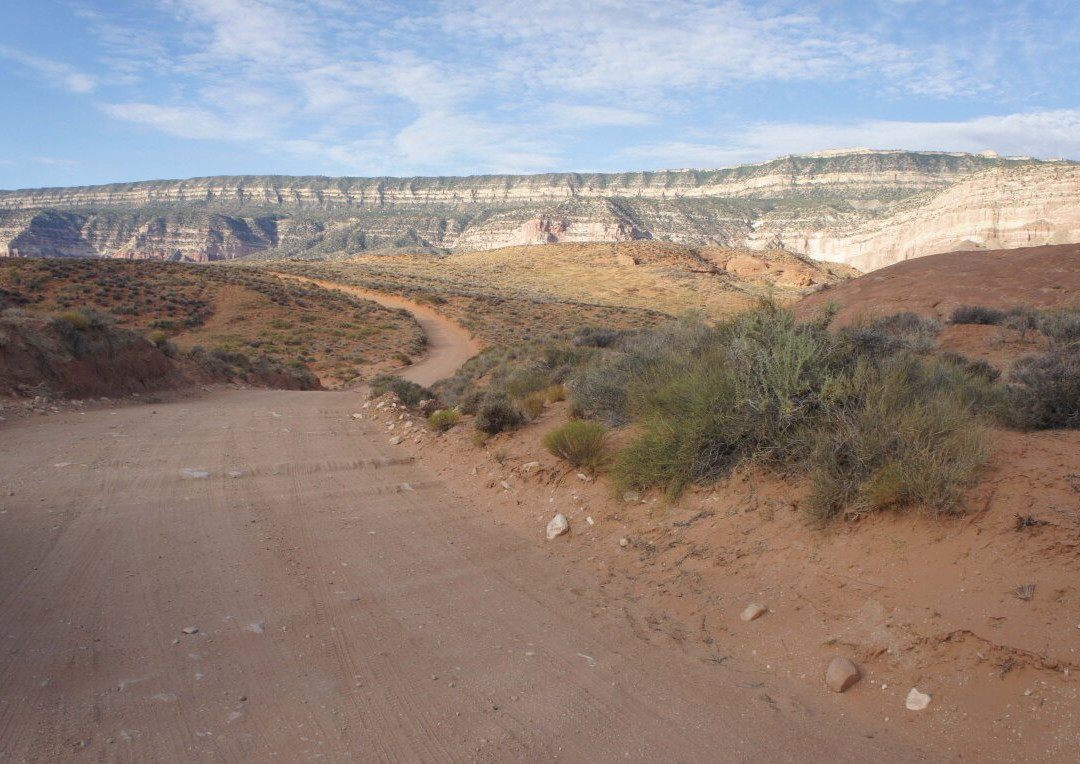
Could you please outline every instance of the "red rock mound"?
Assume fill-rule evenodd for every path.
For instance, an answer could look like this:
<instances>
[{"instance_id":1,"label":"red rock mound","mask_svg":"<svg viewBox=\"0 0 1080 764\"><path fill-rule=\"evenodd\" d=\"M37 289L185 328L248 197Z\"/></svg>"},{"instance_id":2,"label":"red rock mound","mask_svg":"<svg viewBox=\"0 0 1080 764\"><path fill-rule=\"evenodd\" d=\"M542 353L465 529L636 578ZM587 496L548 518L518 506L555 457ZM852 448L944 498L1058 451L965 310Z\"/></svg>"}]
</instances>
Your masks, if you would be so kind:
<instances>
[{"instance_id":1,"label":"red rock mound","mask_svg":"<svg viewBox=\"0 0 1080 764\"><path fill-rule=\"evenodd\" d=\"M808 315L832 302L840 306L836 324L843 325L860 316L875 317L908 310L946 320L959 305L980 305L1002 309L1020 305L1045 309L1080 305L1080 244L1068 244L1003 250L954 252L917 258L892 265L806 297L795 308L800 315Z\"/></svg>"}]
</instances>

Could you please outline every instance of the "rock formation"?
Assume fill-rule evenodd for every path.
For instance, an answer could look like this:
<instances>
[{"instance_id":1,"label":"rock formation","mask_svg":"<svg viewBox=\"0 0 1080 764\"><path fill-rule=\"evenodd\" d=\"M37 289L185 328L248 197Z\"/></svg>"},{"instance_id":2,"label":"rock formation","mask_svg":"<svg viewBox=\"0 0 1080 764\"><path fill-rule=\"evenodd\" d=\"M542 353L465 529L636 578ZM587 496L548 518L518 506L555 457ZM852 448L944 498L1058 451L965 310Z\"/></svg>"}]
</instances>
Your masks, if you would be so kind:
<instances>
[{"instance_id":1,"label":"rock formation","mask_svg":"<svg viewBox=\"0 0 1080 764\"><path fill-rule=\"evenodd\" d=\"M1080 241L1080 164L968 154L857 150L790 157L736 168L611 174L562 174L426 178L224 177L0 192L0 255L225 260L254 255L323 258L366 252L464 252L526 244L653 239L689 244L766 250L778 248L871 270L905 258L968 247L999 247Z\"/></svg>"}]
</instances>

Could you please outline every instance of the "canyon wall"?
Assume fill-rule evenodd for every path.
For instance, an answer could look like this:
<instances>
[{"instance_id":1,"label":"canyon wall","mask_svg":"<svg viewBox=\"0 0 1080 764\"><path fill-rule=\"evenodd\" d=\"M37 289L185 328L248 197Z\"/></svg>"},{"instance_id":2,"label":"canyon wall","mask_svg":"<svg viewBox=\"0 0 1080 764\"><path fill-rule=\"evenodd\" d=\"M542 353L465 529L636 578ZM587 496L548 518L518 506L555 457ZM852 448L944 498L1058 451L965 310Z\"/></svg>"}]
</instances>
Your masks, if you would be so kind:
<instances>
[{"instance_id":1,"label":"canyon wall","mask_svg":"<svg viewBox=\"0 0 1080 764\"><path fill-rule=\"evenodd\" d=\"M1075 213L1079 199L1076 164L969 154L858 150L794 157L722 170L443 178L220 177L71 188L0 191L0 255L182 259L196 261L285 256L325 258L368 252L424 251L450 253L528 244L646 239L758 249L783 248L869 270L902 259L968 246L1014 246L1079 240Z\"/></svg>"}]
</instances>

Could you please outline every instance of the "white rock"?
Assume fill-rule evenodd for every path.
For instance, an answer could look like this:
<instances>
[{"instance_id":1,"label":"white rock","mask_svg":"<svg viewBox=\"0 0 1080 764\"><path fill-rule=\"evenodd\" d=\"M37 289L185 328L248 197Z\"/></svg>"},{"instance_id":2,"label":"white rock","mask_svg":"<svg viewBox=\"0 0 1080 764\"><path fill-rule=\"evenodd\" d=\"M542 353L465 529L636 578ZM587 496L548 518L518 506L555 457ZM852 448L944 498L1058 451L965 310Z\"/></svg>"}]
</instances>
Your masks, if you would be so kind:
<instances>
[{"instance_id":1,"label":"white rock","mask_svg":"<svg viewBox=\"0 0 1080 764\"><path fill-rule=\"evenodd\" d=\"M577 475L578 479L586 482L590 482L591 478L587 475L579 472Z\"/></svg>"},{"instance_id":2,"label":"white rock","mask_svg":"<svg viewBox=\"0 0 1080 764\"><path fill-rule=\"evenodd\" d=\"M586 516L586 521L590 526L594 526L595 525L595 521L594 520L591 516Z\"/></svg>"},{"instance_id":3,"label":"white rock","mask_svg":"<svg viewBox=\"0 0 1080 764\"><path fill-rule=\"evenodd\" d=\"M401 436L394 436L389 439L390 445L397 445L401 443L403 439Z\"/></svg>"},{"instance_id":4,"label":"white rock","mask_svg":"<svg viewBox=\"0 0 1080 764\"><path fill-rule=\"evenodd\" d=\"M366 410L367 409L370 407L370 401L368 401L363 404L362 408Z\"/></svg>"},{"instance_id":5,"label":"white rock","mask_svg":"<svg viewBox=\"0 0 1080 764\"><path fill-rule=\"evenodd\" d=\"M502 488L506 491L508 491L512 490L512 486L506 481L504 480L499 482Z\"/></svg>"},{"instance_id":6,"label":"white rock","mask_svg":"<svg viewBox=\"0 0 1080 764\"><path fill-rule=\"evenodd\" d=\"M188 626L181 629L182 633L189 635L197 634L200 630L196 627L192 626Z\"/></svg>"},{"instance_id":7,"label":"white rock","mask_svg":"<svg viewBox=\"0 0 1080 764\"><path fill-rule=\"evenodd\" d=\"M565 534L569 531L569 523L564 514L560 513L555 515L553 519L548 524L546 530L546 536L549 541Z\"/></svg>"},{"instance_id":8,"label":"white rock","mask_svg":"<svg viewBox=\"0 0 1080 764\"><path fill-rule=\"evenodd\" d=\"M363 418L363 414L361 413L352 413L351 417L356 420L362 420Z\"/></svg>"},{"instance_id":9,"label":"white rock","mask_svg":"<svg viewBox=\"0 0 1080 764\"><path fill-rule=\"evenodd\" d=\"M527 474L539 468L542 464L538 461L531 461L521 465L521 472Z\"/></svg>"},{"instance_id":10,"label":"white rock","mask_svg":"<svg viewBox=\"0 0 1080 764\"><path fill-rule=\"evenodd\" d=\"M754 603L747 606L740 615L741 620L748 622L755 620L767 612L768 612L768 608L766 606L756 603Z\"/></svg>"},{"instance_id":11,"label":"white rock","mask_svg":"<svg viewBox=\"0 0 1080 764\"><path fill-rule=\"evenodd\" d=\"M905 705L908 710L917 711L923 710L928 707L932 699L930 695L921 692L916 688L912 687L907 696Z\"/></svg>"},{"instance_id":12,"label":"white rock","mask_svg":"<svg viewBox=\"0 0 1080 764\"><path fill-rule=\"evenodd\" d=\"M619 539L619 546L624 548L628 546L630 542L629 541L626 537L624 537Z\"/></svg>"},{"instance_id":13,"label":"white rock","mask_svg":"<svg viewBox=\"0 0 1080 764\"><path fill-rule=\"evenodd\" d=\"M827 669L825 679L826 686L834 692L842 693L860 680L861 674L857 665L847 658L838 656L832 659Z\"/></svg>"}]
</instances>

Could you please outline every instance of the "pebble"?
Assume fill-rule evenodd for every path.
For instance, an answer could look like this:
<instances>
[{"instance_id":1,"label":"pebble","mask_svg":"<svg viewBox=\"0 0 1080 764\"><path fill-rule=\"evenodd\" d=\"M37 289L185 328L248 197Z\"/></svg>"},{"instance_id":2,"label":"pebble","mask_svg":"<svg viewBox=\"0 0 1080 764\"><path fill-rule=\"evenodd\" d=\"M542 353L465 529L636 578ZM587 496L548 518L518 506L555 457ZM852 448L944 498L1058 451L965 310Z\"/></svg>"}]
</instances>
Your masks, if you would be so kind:
<instances>
[{"instance_id":1,"label":"pebble","mask_svg":"<svg viewBox=\"0 0 1080 764\"><path fill-rule=\"evenodd\" d=\"M741 620L745 622L750 622L755 620L760 617L768 611L767 607L758 603L752 603L745 608L740 615Z\"/></svg>"},{"instance_id":2,"label":"pebble","mask_svg":"<svg viewBox=\"0 0 1080 764\"><path fill-rule=\"evenodd\" d=\"M928 707L932 699L930 695L921 692L916 688L912 687L907 696L905 705L908 710L917 711L923 710Z\"/></svg>"},{"instance_id":3,"label":"pebble","mask_svg":"<svg viewBox=\"0 0 1080 764\"><path fill-rule=\"evenodd\" d=\"M624 548L628 546L630 542L629 541L626 537L620 538L619 545L619 546Z\"/></svg>"},{"instance_id":4,"label":"pebble","mask_svg":"<svg viewBox=\"0 0 1080 764\"><path fill-rule=\"evenodd\" d=\"M548 523L546 530L546 536L548 540L552 540L562 535L566 534L569 530L569 524L567 518L561 513L554 515L552 520Z\"/></svg>"},{"instance_id":5,"label":"pebble","mask_svg":"<svg viewBox=\"0 0 1080 764\"><path fill-rule=\"evenodd\" d=\"M389 439L389 445L398 445L402 442L403 438L400 436L395 436Z\"/></svg>"},{"instance_id":6,"label":"pebble","mask_svg":"<svg viewBox=\"0 0 1080 764\"><path fill-rule=\"evenodd\" d=\"M861 674L857 665L848 658L838 656L833 658L827 668L825 679L826 686L834 692L842 693L858 682L861 678Z\"/></svg>"},{"instance_id":7,"label":"pebble","mask_svg":"<svg viewBox=\"0 0 1080 764\"><path fill-rule=\"evenodd\" d=\"M188 626L181 629L182 633L190 635L198 634L199 630L197 627L192 626Z\"/></svg>"}]
</instances>

